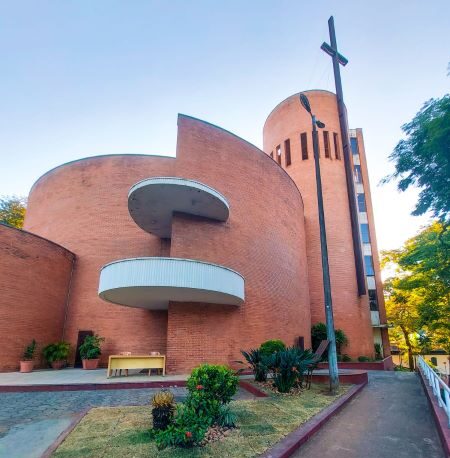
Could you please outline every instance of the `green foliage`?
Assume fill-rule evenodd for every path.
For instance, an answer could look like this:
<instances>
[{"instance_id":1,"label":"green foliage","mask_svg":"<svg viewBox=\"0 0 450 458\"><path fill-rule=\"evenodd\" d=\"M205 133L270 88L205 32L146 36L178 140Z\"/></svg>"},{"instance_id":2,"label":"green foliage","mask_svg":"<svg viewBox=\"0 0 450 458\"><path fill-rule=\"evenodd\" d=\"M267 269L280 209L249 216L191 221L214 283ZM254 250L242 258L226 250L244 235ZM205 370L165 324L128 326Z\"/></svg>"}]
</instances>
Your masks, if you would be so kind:
<instances>
[{"instance_id":1,"label":"green foliage","mask_svg":"<svg viewBox=\"0 0 450 458\"><path fill-rule=\"evenodd\" d=\"M55 361L59 361L66 360L69 354L70 348L70 344L66 342L63 341L51 344L50 344L43 348L43 354L45 359L49 364Z\"/></svg>"},{"instance_id":2,"label":"green foliage","mask_svg":"<svg viewBox=\"0 0 450 458\"><path fill-rule=\"evenodd\" d=\"M199 416L195 410L188 406L184 405L181 405L177 407L176 414L172 424L169 424L166 429L162 430L153 429L152 434L158 448L159 449L163 449L170 446L177 447L191 447L199 444L203 439L210 424L210 423L200 416Z\"/></svg>"},{"instance_id":3,"label":"green foliage","mask_svg":"<svg viewBox=\"0 0 450 458\"><path fill-rule=\"evenodd\" d=\"M308 365L312 363L313 359L313 355L310 350L303 351L296 347L289 347L284 350L273 353L269 358L269 366L271 370L274 385L280 393L288 393L295 385L300 383L304 374L307 369Z\"/></svg>"},{"instance_id":4,"label":"green foliage","mask_svg":"<svg viewBox=\"0 0 450 458\"><path fill-rule=\"evenodd\" d=\"M358 356L358 358L357 358L359 362L369 362L372 360L369 357L365 356Z\"/></svg>"},{"instance_id":5,"label":"green foliage","mask_svg":"<svg viewBox=\"0 0 450 458\"><path fill-rule=\"evenodd\" d=\"M384 178L383 183L394 179L398 180L398 190L403 191L413 186L421 189L416 207L412 214L419 215L431 211L435 217L448 222L450 214L450 156L449 152L450 138L450 95L446 94L443 98L428 100L411 121L401 127L408 137L398 143L390 157L395 166L395 172L391 175Z\"/></svg>"},{"instance_id":6,"label":"green foliage","mask_svg":"<svg viewBox=\"0 0 450 458\"><path fill-rule=\"evenodd\" d=\"M267 356L264 355L260 349L251 349L247 352L242 350L240 351L253 371L255 375L255 381L261 382L265 382L267 380L268 368L268 361ZM244 362L238 361L242 364Z\"/></svg>"},{"instance_id":7,"label":"green foliage","mask_svg":"<svg viewBox=\"0 0 450 458\"><path fill-rule=\"evenodd\" d=\"M382 348L380 343L375 343L374 345L375 355L375 359L380 360L382 359Z\"/></svg>"},{"instance_id":8,"label":"green foliage","mask_svg":"<svg viewBox=\"0 0 450 458\"><path fill-rule=\"evenodd\" d=\"M232 411L229 405L221 405L219 411L219 413L217 419L217 424L220 426L225 427L229 427L233 428L236 427L237 418L236 414Z\"/></svg>"},{"instance_id":9,"label":"green foliage","mask_svg":"<svg viewBox=\"0 0 450 458\"><path fill-rule=\"evenodd\" d=\"M23 225L26 209L27 199L23 197L11 196L4 196L0 198L0 222L20 229Z\"/></svg>"},{"instance_id":10,"label":"green foliage","mask_svg":"<svg viewBox=\"0 0 450 458\"><path fill-rule=\"evenodd\" d=\"M29 361L33 360L36 348L36 344L37 346L35 339L33 339L31 343L25 348L23 355L23 361Z\"/></svg>"},{"instance_id":11,"label":"green foliage","mask_svg":"<svg viewBox=\"0 0 450 458\"><path fill-rule=\"evenodd\" d=\"M283 350L287 347L286 346L281 340L269 340L261 344L260 349L261 353L265 356L269 356L275 352Z\"/></svg>"},{"instance_id":12,"label":"green foliage","mask_svg":"<svg viewBox=\"0 0 450 458\"><path fill-rule=\"evenodd\" d=\"M238 378L230 368L222 365L216 365L204 364L192 370L191 375L187 381L187 386L190 395L196 393L200 393L204 396L218 401L222 404L230 402L237 390L238 382Z\"/></svg>"},{"instance_id":13,"label":"green foliage","mask_svg":"<svg viewBox=\"0 0 450 458\"><path fill-rule=\"evenodd\" d=\"M311 331L312 347L313 351L316 351L323 340L327 340L327 329L326 324L320 322L312 326ZM336 346L337 354L340 354L343 347L348 344L348 339L345 333L340 329L335 329ZM327 357L328 351L326 351L323 356L325 360Z\"/></svg>"},{"instance_id":14,"label":"green foliage","mask_svg":"<svg viewBox=\"0 0 450 458\"><path fill-rule=\"evenodd\" d=\"M338 354L337 357L337 361L340 362L348 362L352 361L352 359L348 354L344 354L342 355Z\"/></svg>"},{"instance_id":15,"label":"green foliage","mask_svg":"<svg viewBox=\"0 0 450 458\"><path fill-rule=\"evenodd\" d=\"M101 354L101 343L106 339L97 335L89 336L89 335L85 337L83 342L79 348L81 359L97 359Z\"/></svg>"},{"instance_id":16,"label":"green foliage","mask_svg":"<svg viewBox=\"0 0 450 458\"><path fill-rule=\"evenodd\" d=\"M400 347L408 349L409 367L414 368L413 354L422 352L430 348L441 348L450 352L450 291L450 230L447 225L437 221L425 228L418 234L405 242L404 246L399 249L383 252L382 266L388 265L395 269L395 275L385 281L386 307L388 319L393 326L389 331L391 339Z\"/></svg>"}]
</instances>

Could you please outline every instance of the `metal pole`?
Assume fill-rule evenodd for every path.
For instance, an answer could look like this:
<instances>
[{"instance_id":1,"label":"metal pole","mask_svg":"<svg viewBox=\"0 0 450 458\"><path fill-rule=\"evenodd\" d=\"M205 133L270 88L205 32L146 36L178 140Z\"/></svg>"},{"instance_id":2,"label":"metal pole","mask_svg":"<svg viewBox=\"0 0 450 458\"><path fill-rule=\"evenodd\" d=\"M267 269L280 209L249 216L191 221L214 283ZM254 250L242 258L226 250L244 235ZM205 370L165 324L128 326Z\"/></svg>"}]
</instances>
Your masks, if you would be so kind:
<instances>
[{"instance_id":1,"label":"metal pole","mask_svg":"<svg viewBox=\"0 0 450 458\"><path fill-rule=\"evenodd\" d=\"M327 332L327 339L329 340L328 357L330 384L330 390L331 394L337 394L339 387L339 381L337 359L336 343L332 305L332 301L330 280L325 222L320 166L319 159L318 132L316 126L316 118L312 114L313 142L313 146L318 205L322 267L325 309Z\"/></svg>"}]
</instances>

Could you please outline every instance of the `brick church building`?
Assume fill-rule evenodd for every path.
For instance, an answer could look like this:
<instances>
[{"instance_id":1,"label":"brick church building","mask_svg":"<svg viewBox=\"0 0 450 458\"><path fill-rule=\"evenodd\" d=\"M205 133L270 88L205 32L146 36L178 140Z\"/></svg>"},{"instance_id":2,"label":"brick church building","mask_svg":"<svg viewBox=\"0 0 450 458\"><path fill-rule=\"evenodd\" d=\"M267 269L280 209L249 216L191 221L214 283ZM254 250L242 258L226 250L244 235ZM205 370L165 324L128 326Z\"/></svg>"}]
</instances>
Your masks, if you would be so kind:
<instances>
[{"instance_id":1,"label":"brick church building","mask_svg":"<svg viewBox=\"0 0 450 458\"><path fill-rule=\"evenodd\" d=\"M267 339L280 339L292 346L302 337L306 348L311 346L310 325L325 321L316 187L310 118L296 94L281 102L268 116L263 133L263 151L226 130L186 115L179 115L176 157L141 155L108 155L84 158L58 166L37 179L30 192L23 231L0 224L0 371L16 370L24 348L34 337L40 347L63 339L71 344L70 364L74 364L77 345L82 335L89 331L105 337L101 364L106 364L108 355L126 351L142 355L156 350L166 355L168 373L185 373L201 362L233 364L240 356L240 350L254 348ZM374 355L374 343L381 343L385 357L390 353L365 151L361 129L350 130L355 192L364 265L366 295L358 292L346 177L335 94L325 90L306 91L314 111L327 126L318 133L335 327L343 329L350 341L343 351L353 357Z\"/></svg>"}]
</instances>

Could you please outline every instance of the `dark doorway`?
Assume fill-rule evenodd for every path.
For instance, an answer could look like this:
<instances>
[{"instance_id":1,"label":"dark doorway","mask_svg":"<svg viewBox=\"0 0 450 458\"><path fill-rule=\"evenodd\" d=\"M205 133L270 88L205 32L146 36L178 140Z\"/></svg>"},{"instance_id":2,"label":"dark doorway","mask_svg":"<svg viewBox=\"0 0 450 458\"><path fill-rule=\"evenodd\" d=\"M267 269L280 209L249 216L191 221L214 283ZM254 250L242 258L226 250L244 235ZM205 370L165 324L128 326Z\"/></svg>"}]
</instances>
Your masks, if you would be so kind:
<instances>
[{"instance_id":1,"label":"dark doorway","mask_svg":"<svg viewBox=\"0 0 450 458\"><path fill-rule=\"evenodd\" d=\"M80 345L82 344L86 336L91 336L93 335L93 331L87 330L89 331L79 331L78 333L78 337L76 349L76 353L74 367L77 368L82 367L82 363L79 350Z\"/></svg>"},{"instance_id":2,"label":"dark doorway","mask_svg":"<svg viewBox=\"0 0 450 458\"><path fill-rule=\"evenodd\" d=\"M303 351L304 349L304 338L303 336L299 336L297 340L296 345L301 350Z\"/></svg>"}]
</instances>

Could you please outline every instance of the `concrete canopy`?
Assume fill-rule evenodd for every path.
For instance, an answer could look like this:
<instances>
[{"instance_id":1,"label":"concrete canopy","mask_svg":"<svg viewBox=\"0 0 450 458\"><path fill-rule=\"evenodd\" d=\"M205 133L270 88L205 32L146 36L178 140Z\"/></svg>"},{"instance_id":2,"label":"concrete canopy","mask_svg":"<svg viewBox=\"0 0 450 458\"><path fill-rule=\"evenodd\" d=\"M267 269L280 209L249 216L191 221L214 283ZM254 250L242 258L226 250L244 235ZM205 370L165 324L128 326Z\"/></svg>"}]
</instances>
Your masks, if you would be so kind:
<instances>
[{"instance_id":1,"label":"concrete canopy","mask_svg":"<svg viewBox=\"0 0 450 458\"><path fill-rule=\"evenodd\" d=\"M174 212L184 213L204 217L223 222L227 220L229 215L229 205L224 196L214 189L202 183L192 180L175 177L156 177L143 180L133 185L128 194L128 206L130 214L139 227L162 238L170 238L172 230L172 216Z\"/></svg>"},{"instance_id":2,"label":"concrete canopy","mask_svg":"<svg viewBox=\"0 0 450 458\"><path fill-rule=\"evenodd\" d=\"M244 284L244 278L238 273L224 266L188 259L150 257L125 259L106 264L100 272L99 296L104 300L117 304L154 310L167 310L169 301L180 302L196 302L231 305L241 305L245 299Z\"/></svg>"}]
</instances>

